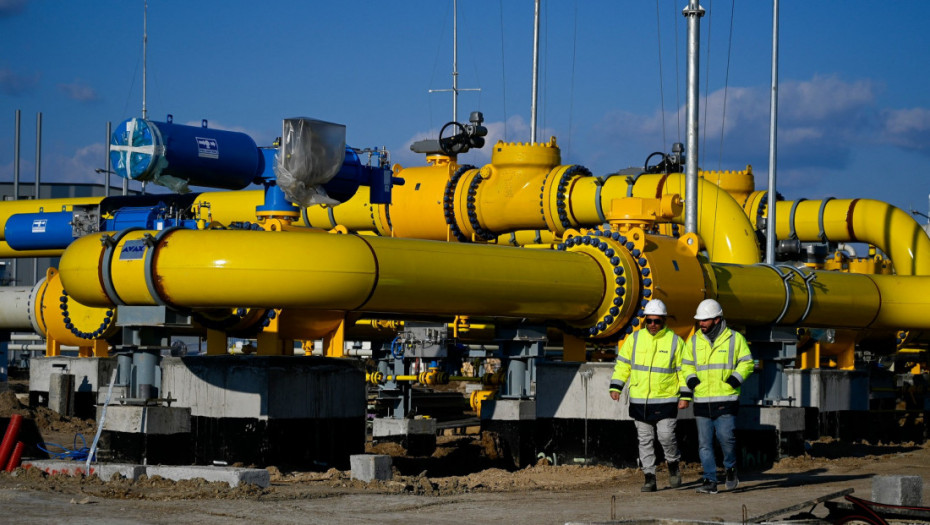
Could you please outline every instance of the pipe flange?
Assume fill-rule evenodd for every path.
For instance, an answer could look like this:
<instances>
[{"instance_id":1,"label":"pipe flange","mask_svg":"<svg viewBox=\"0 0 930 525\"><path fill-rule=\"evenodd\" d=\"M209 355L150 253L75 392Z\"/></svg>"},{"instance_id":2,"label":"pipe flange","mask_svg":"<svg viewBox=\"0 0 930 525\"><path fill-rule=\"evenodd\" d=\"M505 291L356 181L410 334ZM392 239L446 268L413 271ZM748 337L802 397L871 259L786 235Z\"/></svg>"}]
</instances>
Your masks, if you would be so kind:
<instances>
[{"instance_id":1,"label":"pipe flange","mask_svg":"<svg viewBox=\"0 0 930 525\"><path fill-rule=\"evenodd\" d=\"M72 316L72 312L69 309L69 297L66 291L62 290L59 300L60 302L60 308L65 328L78 338L86 340L94 340L103 338L110 329L115 320L115 313L113 308L106 309L103 314L103 319L97 328L92 331L84 331L78 325L77 316Z\"/></svg>"},{"instance_id":2,"label":"pipe flange","mask_svg":"<svg viewBox=\"0 0 930 525\"><path fill-rule=\"evenodd\" d=\"M591 172L587 168L577 165L558 166L549 172L544 179L541 204L544 218L549 230L557 235L561 235L571 228L579 227L580 223L574 221L569 208L568 196L570 183L575 177L591 176Z\"/></svg>"},{"instance_id":3,"label":"pipe flange","mask_svg":"<svg viewBox=\"0 0 930 525\"><path fill-rule=\"evenodd\" d=\"M484 179L480 173L476 173L469 184L466 197L466 205L467 213L470 225L475 233L476 237L484 241L488 241L496 239L497 235L490 231L486 230L481 226L477 213L477 195L478 187Z\"/></svg>"},{"instance_id":4,"label":"pipe flange","mask_svg":"<svg viewBox=\"0 0 930 525\"><path fill-rule=\"evenodd\" d=\"M625 247L626 238L616 232L592 230L568 238L558 246L559 250L585 253L597 261L604 274L606 291L601 303L591 315L578 323L567 323L569 334L582 337L602 339L633 330L627 322L632 312L640 309L636 303L641 293L641 280L636 261Z\"/></svg>"},{"instance_id":5,"label":"pipe flange","mask_svg":"<svg viewBox=\"0 0 930 525\"><path fill-rule=\"evenodd\" d=\"M471 240L462 233L457 224L455 213L455 191L459 180L467 171L475 169L475 166L467 165L462 165L452 175L446 185L443 196L443 208L445 221L453 235L459 242L468 242Z\"/></svg>"}]
</instances>

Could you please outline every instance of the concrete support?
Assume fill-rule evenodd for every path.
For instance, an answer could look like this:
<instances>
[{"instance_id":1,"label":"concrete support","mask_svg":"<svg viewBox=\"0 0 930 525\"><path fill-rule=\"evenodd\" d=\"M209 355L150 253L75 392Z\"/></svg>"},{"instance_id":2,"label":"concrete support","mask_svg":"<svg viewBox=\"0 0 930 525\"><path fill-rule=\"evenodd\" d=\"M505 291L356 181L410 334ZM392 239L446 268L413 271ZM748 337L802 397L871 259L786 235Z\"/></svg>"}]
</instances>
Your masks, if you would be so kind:
<instances>
[{"instance_id":1,"label":"concrete support","mask_svg":"<svg viewBox=\"0 0 930 525\"><path fill-rule=\"evenodd\" d=\"M49 382L49 409L62 415L70 417L74 412L74 382L75 378L73 374L52 373L50 377Z\"/></svg>"},{"instance_id":2,"label":"concrete support","mask_svg":"<svg viewBox=\"0 0 930 525\"><path fill-rule=\"evenodd\" d=\"M922 492L923 488L922 477L918 476L890 475L886 476L875 476L872 480L872 495L871 500L882 504L904 506L922 506Z\"/></svg>"},{"instance_id":3,"label":"concrete support","mask_svg":"<svg viewBox=\"0 0 930 525\"><path fill-rule=\"evenodd\" d=\"M360 480L365 482L390 480L393 477L391 456L385 455L358 454L350 456L351 478Z\"/></svg>"},{"instance_id":4,"label":"concrete support","mask_svg":"<svg viewBox=\"0 0 930 525\"><path fill-rule=\"evenodd\" d=\"M399 443L411 456L430 455L436 448L436 435L437 429L436 420L423 418L417 419L378 418L373 421L372 436L375 443L388 442Z\"/></svg>"},{"instance_id":5,"label":"concrete support","mask_svg":"<svg viewBox=\"0 0 930 525\"><path fill-rule=\"evenodd\" d=\"M171 405L190 408L194 463L211 465L214 461L237 462L259 465L328 466L348 468L350 455L364 452L366 408L365 375L353 363L343 360L304 356L227 356L208 356L166 357L162 359L162 392L177 400Z\"/></svg>"},{"instance_id":6,"label":"concrete support","mask_svg":"<svg viewBox=\"0 0 930 525\"><path fill-rule=\"evenodd\" d=\"M73 415L85 419L94 418L96 411L97 396L99 391L105 392L113 369L117 366L117 358L84 358L57 356L55 357L36 358L30 360L29 376L30 404L34 406L48 406L51 381L52 374L68 374L74 376L74 384Z\"/></svg>"}]
</instances>

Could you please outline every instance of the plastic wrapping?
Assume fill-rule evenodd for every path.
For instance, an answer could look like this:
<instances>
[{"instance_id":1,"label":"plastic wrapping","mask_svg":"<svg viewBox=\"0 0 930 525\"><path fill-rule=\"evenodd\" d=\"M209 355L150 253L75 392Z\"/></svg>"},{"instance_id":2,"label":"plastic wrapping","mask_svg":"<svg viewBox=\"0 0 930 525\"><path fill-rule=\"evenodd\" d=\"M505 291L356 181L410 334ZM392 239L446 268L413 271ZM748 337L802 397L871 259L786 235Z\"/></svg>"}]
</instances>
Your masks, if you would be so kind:
<instances>
[{"instance_id":1,"label":"plastic wrapping","mask_svg":"<svg viewBox=\"0 0 930 525\"><path fill-rule=\"evenodd\" d=\"M329 197L322 186L332 180L342 167L345 157L345 126L307 118L284 119L281 145L276 160L274 169L277 179L277 183L291 202L304 207L321 204L335 205L340 202Z\"/></svg>"}]
</instances>

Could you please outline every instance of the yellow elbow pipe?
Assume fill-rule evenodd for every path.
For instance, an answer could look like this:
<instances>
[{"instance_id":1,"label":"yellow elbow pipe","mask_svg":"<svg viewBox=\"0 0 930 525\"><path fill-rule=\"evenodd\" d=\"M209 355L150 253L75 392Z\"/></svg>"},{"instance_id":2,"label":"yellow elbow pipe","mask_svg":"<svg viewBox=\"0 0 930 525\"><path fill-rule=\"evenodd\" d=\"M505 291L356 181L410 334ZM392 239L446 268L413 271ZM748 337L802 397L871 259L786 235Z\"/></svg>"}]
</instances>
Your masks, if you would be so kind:
<instances>
[{"instance_id":1,"label":"yellow elbow pipe","mask_svg":"<svg viewBox=\"0 0 930 525\"><path fill-rule=\"evenodd\" d=\"M698 216L697 233L701 238L712 261L737 264L754 264L760 261L759 247L752 225L740 206L728 193L707 180L700 178L698 182ZM573 217L582 223L597 224L604 222L601 217L611 206L612 200L627 197L629 184L626 177L613 176L603 180L590 177L579 178L572 187L570 207ZM664 195L678 194L685 198L685 174L660 175L650 174L636 177L631 196L641 198L659 198ZM683 217L676 217L673 222L683 225Z\"/></svg>"},{"instance_id":2,"label":"yellow elbow pipe","mask_svg":"<svg viewBox=\"0 0 930 525\"><path fill-rule=\"evenodd\" d=\"M889 256L894 264L895 272L899 275L930 275L930 238L916 221L907 213L889 204L874 199L833 199L820 201L781 201L776 204L776 234L779 239L795 238L806 241L863 242L876 246Z\"/></svg>"}]
</instances>

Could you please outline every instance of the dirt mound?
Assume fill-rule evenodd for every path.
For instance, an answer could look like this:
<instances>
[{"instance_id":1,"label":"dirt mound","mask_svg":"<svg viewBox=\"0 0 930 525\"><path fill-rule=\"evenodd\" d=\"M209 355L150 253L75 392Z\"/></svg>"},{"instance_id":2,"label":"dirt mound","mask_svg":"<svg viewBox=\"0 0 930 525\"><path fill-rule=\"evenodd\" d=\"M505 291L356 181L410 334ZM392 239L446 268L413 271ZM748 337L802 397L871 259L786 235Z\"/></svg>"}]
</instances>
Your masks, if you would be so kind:
<instances>
[{"instance_id":1,"label":"dirt mound","mask_svg":"<svg viewBox=\"0 0 930 525\"><path fill-rule=\"evenodd\" d=\"M8 418L15 414L21 415L25 417L31 415L27 406L20 403L15 393L11 390L8 390L0 394L0 417L4 418Z\"/></svg>"},{"instance_id":2,"label":"dirt mound","mask_svg":"<svg viewBox=\"0 0 930 525\"><path fill-rule=\"evenodd\" d=\"M43 433L69 434L73 435L79 433L92 436L96 431L95 422L91 419L83 419L64 416L45 407L39 407L31 408L19 402L15 394L11 390L0 394L0 418L8 418L15 414L34 421L38 430Z\"/></svg>"}]
</instances>

